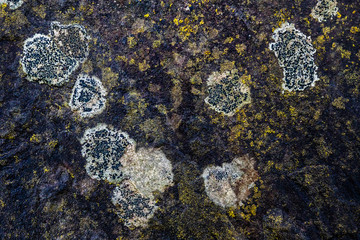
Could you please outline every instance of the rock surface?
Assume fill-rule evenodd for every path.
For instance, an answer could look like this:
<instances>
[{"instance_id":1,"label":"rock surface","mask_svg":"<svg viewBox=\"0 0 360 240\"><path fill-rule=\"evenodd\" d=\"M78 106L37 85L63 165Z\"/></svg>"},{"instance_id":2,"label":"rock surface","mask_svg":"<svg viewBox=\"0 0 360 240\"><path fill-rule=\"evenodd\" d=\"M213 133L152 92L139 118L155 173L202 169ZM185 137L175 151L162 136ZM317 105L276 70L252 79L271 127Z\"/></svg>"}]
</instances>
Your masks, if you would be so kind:
<instances>
[{"instance_id":1,"label":"rock surface","mask_svg":"<svg viewBox=\"0 0 360 240\"><path fill-rule=\"evenodd\" d=\"M8 1L1 0L0 8L0 239L225 239L360 239L360 136L360 14L360 1L267 0L239 1L194 0L190 1L119 0L111 1L40 0ZM161 180L151 192L152 199L135 189L125 198L126 206L117 193L123 193L122 182L91 178L86 168L87 158L82 153L84 132L102 123L127 134L136 144L134 152L152 149L160 151L170 163L173 180L165 186ZM269 48L274 32L286 22L292 24L308 38L313 49L294 59L293 51L285 53L295 65L316 50L312 56L318 79L316 84L293 91L283 90L284 74L277 56ZM221 206L208 197L202 173L209 167L221 167L244 155L253 159L257 178L248 190L241 204ZM206 103L209 93L208 79L214 73L231 73L236 68L241 83L232 85L236 91L240 85L247 87L251 102L234 108L231 114L215 110ZM82 74L98 77L107 93L105 107L100 113L84 118L73 112L69 103L77 77ZM36 70L29 56L29 71L23 68L26 40L40 35L46 43L37 54L47 55L55 46L60 55L36 63L39 69L50 69L51 76ZM313 15L327 5L333 7L320 23ZM143 218L137 222L146 224L129 224L140 208ZM52 28L62 34L60 38L50 38ZM139 167L144 173L159 165L154 163L151 167ZM223 86L224 94L237 92ZM77 68L70 72L73 61L77 61ZM113 147L103 147L104 152L111 152ZM148 209L138 203L142 198ZM36 76L37 81L27 81L32 76ZM153 179L144 177L147 184ZM238 94L229 99L240 99ZM21 3L16 9L12 3Z\"/></svg>"}]
</instances>

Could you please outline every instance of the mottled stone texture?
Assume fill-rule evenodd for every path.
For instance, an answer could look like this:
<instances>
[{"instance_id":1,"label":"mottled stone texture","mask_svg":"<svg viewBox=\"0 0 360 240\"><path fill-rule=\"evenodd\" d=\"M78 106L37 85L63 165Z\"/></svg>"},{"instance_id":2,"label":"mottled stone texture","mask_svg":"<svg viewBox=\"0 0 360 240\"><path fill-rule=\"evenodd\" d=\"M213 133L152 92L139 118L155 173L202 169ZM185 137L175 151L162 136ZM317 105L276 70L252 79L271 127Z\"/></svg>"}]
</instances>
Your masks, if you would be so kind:
<instances>
[{"instance_id":1,"label":"mottled stone texture","mask_svg":"<svg viewBox=\"0 0 360 240\"><path fill-rule=\"evenodd\" d=\"M115 0L111 1L69 0L26 0L16 9L0 1L0 239L77 239L222 240L245 239L360 239L360 136L360 7L359 0L326 1L310 0L237 0L177 0ZM106 104L102 111L89 117L81 117L80 108L74 111L70 103L77 80L82 74L99 79L107 93L104 97ZM225 202L221 191L209 196L203 174L209 168L224 169L242 156L252 159L252 166L240 168L237 174L217 179L213 183L230 196ZM90 93L99 92L99 85L90 83L80 100L97 109L96 98L88 101ZM133 169L122 176L109 174L127 164L120 160L125 156L133 156L127 160L136 161ZM215 73L228 75L216 85L209 86L209 78ZM88 133L99 124L107 125L103 136L92 138L97 130ZM272 35L279 35L278 57L268 46L277 42ZM129 149L118 143L130 139L137 143ZM311 9L320 13L325 10L324 20L319 22ZM134 172L138 172L131 185L123 186ZM286 67L282 67L279 59L288 60ZM218 202L213 201L213 196L220 197ZM78 67L70 73L76 61ZM251 97L249 104L244 93ZM209 175L212 181L217 175ZM287 27L279 30L287 22Z\"/></svg>"}]
</instances>

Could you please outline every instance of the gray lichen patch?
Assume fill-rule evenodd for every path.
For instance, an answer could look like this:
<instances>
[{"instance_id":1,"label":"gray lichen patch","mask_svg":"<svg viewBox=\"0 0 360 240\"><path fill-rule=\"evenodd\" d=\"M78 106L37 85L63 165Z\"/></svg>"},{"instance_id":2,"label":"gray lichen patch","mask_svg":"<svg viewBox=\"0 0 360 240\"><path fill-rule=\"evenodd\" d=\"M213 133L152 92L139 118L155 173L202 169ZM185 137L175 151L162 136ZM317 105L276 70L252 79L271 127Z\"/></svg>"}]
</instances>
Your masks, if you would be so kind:
<instances>
[{"instance_id":1,"label":"gray lichen patch","mask_svg":"<svg viewBox=\"0 0 360 240\"><path fill-rule=\"evenodd\" d=\"M311 16L316 19L320 22L325 21L332 18L332 17L336 16L338 11L337 2L336 0L318 0L317 4L315 6L312 10L311 12Z\"/></svg>"},{"instance_id":2,"label":"gray lichen patch","mask_svg":"<svg viewBox=\"0 0 360 240\"><path fill-rule=\"evenodd\" d=\"M283 69L283 89L290 91L294 90L301 91L308 87L315 85L315 81L319 80L317 74L317 67L314 60L314 55L316 51L311 42L311 39L295 28L293 24L286 22L273 32L272 38L276 41L274 43L270 43L269 49L273 51L278 59L279 64Z\"/></svg>"},{"instance_id":3,"label":"gray lichen patch","mask_svg":"<svg viewBox=\"0 0 360 240\"><path fill-rule=\"evenodd\" d=\"M231 71L226 71L221 73L217 72L212 73L209 77L207 82L209 95L206 97L205 102L213 109L218 112L222 112L226 115L231 116L239 109L246 104L250 103L251 99L250 94L250 88L241 81L247 76L245 75L239 76L237 69Z\"/></svg>"},{"instance_id":4,"label":"gray lichen patch","mask_svg":"<svg viewBox=\"0 0 360 240\"><path fill-rule=\"evenodd\" d=\"M86 165L85 167L87 172L90 177L99 180L106 180L112 183L118 183L126 178L122 168L125 164L122 158L126 151L134 151L135 143L132 139L130 139L127 133L116 130L105 124L98 124L96 127L88 129L85 131L84 135L80 141L82 145L82 154L86 159Z\"/></svg>"},{"instance_id":5,"label":"gray lichen patch","mask_svg":"<svg viewBox=\"0 0 360 240\"><path fill-rule=\"evenodd\" d=\"M14 10L18 8L23 4L23 0L0 0L0 5L2 4L6 4L10 6L8 7L12 10Z\"/></svg>"},{"instance_id":6,"label":"gray lichen patch","mask_svg":"<svg viewBox=\"0 0 360 240\"><path fill-rule=\"evenodd\" d=\"M235 158L231 163L225 163L221 166L215 166L207 167L204 171L202 175L204 182L205 186L205 190L209 198L216 204L225 208L226 207L241 206L250 194L250 190L254 185L258 177L258 173L254 168L255 161L247 155L239 158Z\"/></svg>"},{"instance_id":7,"label":"gray lichen patch","mask_svg":"<svg viewBox=\"0 0 360 240\"><path fill-rule=\"evenodd\" d=\"M152 218L157 208L155 201L147 197L146 197L137 190L131 181L124 181L117 187L114 190L112 198L112 202L116 207L116 211L120 218L124 220L124 225L130 227L142 227L146 226L149 219Z\"/></svg>"},{"instance_id":8,"label":"gray lichen patch","mask_svg":"<svg viewBox=\"0 0 360 240\"><path fill-rule=\"evenodd\" d=\"M89 52L88 47L90 37L88 36L86 31L83 26L77 24L63 25L58 22L52 22L50 34L54 42L59 49L65 54L69 57L74 59L80 62L84 62L87 57Z\"/></svg>"},{"instance_id":9,"label":"gray lichen patch","mask_svg":"<svg viewBox=\"0 0 360 240\"><path fill-rule=\"evenodd\" d=\"M135 152L127 152L124 156L125 161L127 165L124 169L124 173L129 176L131 181L135 184L136 188L146 197L152 198L154 192L164 192L167 187L173 185L173 178L172 167L171 163L167 158L165 154L159 149L149 148L141 148Z\"/></svg>"},{"instance_id":10,"label":"gray lichen patch","mask_svg":"<svg viewBox=\"0 0 360 240\"><path fill-rule=\"evenodd\" d=\"M107 93L103 86L101 82L97 77L93 76L89 76L85 74L80 74L78 77L73 89L69 104L72 110L78 112L81 117L91 117L97 114L99 114L104 110L106 105L106 101L105 97Z\"/></svg>"},{"instance_id":11,"label":"gray lichen patch","mask_svg":"<svg viewBox=\"0 0 360 240\"><path fill-rule=\"evenodd\" d=\"M23 55L20 61L29 81L37 81L51 85L59 86L67 82L70 75L88 56L88 44L89 38L83 26L77 25L62 25L57 22L53 22L51 26L51 30L49 35L36 34L25 41L24 46Z\"/></svg>"},{"instance_id":12,"label":"gray lichen patch","mask_svg":"<svg viewBox=\"0 0 360 240\"><path fill-rule=\"evenodd\" d=\"M69 75L77 68L78 64L76 60L69 58L61 51L56 47L50 37L41 34L37 34L31 38L27 39L24 44L24 50L22 59L20 61L29 81L39 81L39 83L45 83L50 85L54 85L58 86L68 81Z\"/></svg>"}]
</instances>

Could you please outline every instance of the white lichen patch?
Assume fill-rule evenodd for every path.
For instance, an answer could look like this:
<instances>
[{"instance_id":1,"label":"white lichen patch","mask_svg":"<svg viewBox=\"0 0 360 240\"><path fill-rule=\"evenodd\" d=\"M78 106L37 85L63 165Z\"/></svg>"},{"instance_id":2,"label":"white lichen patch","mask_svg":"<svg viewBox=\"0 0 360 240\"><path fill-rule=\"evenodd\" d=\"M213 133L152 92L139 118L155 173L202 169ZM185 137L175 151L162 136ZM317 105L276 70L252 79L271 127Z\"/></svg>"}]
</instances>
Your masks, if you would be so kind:
<instances>
[{"instance_id":1,"label":"white lichen patch","mask_svg":"<svg viewBox=\"0 0 360 240\"><path fill-rule=\"evenodd\" d=\"M221 73L217 72L212 73L209 77L207 82L208 90L208 95L204 101L213 109L218 112L224 113L225 115L232 116L239 109L246 104L250 103L251 100L250 95L250 88L243 83L243 78L247 77L244 75L239 76L239 75L237 70L227 71Z\"/></svg>"},{"instance_id":2,"label":"white lichen patch","mask_svg":"<svg viewBox=\"0 0 360 240\"><path fill-rule=\"evenodd\" d=\"M254 168L255 161L247 155L239 158L235 158L231 163L225 163L221 166L215 166L207 167L204 171L202 175L204 182L205 186L205 190L209 198L216 204L223 207L228 207L241 206L248 197L250 193L250 190L254 185L258 177L258 173Z\"/></svg>"},{"instance_id":3,"label":"white lichen patch","mask_svg":"<svg viewBox=\"0 0 360 240\"><path fill-rule=\"evenodd\" d=\"M97 77L93 76L89 76L85 74L80 74L77 79L73 88L72 94L70 100L69 105L72 110L79 113L81 117L91 117L97 114L100 114L104 110L106 105L106 101L105 97L107 93L103 86L101 82Z\"/></svg>"},{"instance_id":4,"label":"white lichen patch","mask_svg":"<svg viewBox=\"0 0 360 240\"><path fill-rule=\"evenodd\" d=\"M59 86L67 82L71 73L75 71L79 64L85 60L88 55L88 43L89 39L84 28L79 25L62 25L56 22L52 22L52 28L49 35L36 34L32 37L27 39L24 43L23 55L20 61L23 70L27 75L27 79L30 81L37 81L40 83L45 83L51 85Z\"/></svg>"},{"instance_id":5,"label":"white lichen patch","mask_svg":"<svg viewBox=\"0 0 360 240\"><path fill-rule=\"evenodd\" d=\"M123 172L128 178L118 187L114 191L113 203L117 208L118 215L125 221L125 226L132 227L146 226L148 221L153 215L157 208L155 201L155 194L164 192L168 186L173 185L173 175L171 162L167 159L165 154L159 149L149 148L141 148L137 151L129 151L124 154L121 161L125 163L123 167Z\"/></svg>"},{"instance_id":6,"label":"white lichen patch","mask_svg":"<svg viewBox=\"0 0 360 240\"><path fill-rule=\"evenodd\" d=\"M312 10L311 12L311 16L316 19L320 22L325 21L332 18L332 17L336 16L338 11L337 2L336 0L318 0L317 4L315 6Z\"/></svg>"},{"instance_id":7,"label":"white lichen patch","mask_svg":"<svg viewBox=\"0 0 360 240\"><path fill-rule=\"evenodd\" d=\"M73 58L81 63L85 61L87 57L89 52L88 47L89 40L90 38L87 34L86 29L82 26L77 24L63 25L58 22L52 22L51 27L50 34L53 40L57 47L69 57Z\"/></svg>"},{"instance_id":8,"label":"white lichen patch","mask_svg":"<svg viewBox=\"0 0 360 240\"><path fill-rule=\"evenodd\" d=\"M159 149L149 148L141 148L135 152L127 152L124 156L125 161L127 165L124 169L124 173L129 176L131 180L139 191L146 197L152 198L154 192L164 192L167 187L173 185L173 178L172 167L171 163L167 158L165 154Z\"/></svg>"},{"instance_id":9,"label":"white lichen patch","mask_svg":"<svg viewBox=\"0 0 360 240\"><path fill-rule=\"evenodd\" d=\"M56 47L50 37L41 34L37 34L31 38L27 39L24 44L24 50L22 59L20 61L22 65L24 73L27 73L27 79L30 81L39 81L39 83L46 83L52 85L60 85L64 82L68 81L69 76L76 68L79 64L73 59L68 57L61 51Z\"/></svg>"},{"instance_id":10,"label":"white lichen patch","mask_svg":"<svg viewBox=\"0 0 360 240\"><path fill-rule=\"evenodd\" d=\"M112 198L112 202L116 207L116 211L120 218L124 220L124 225L128 227L145 227L149 219L152 218L157 208L155 201L145 196L138 191L131 181L124 180L119 186L114 189Z\"/></svg>"},{"instance_id":11,"label":"white lichen patch","mask_svg":"<svg viewBox=\"0 0 360 240\"><path fill-rule=\"evenodd\" d=\"M316 51L311 42L311 39L295 28L293 24L285 22L278 28L273 33L272 37L275 41L274 43L270 43L269 49L273 51L278 59L279 64L283 69L283 89L290 91L294 90L301 91L308 87L315 85L315 81L319 80L317 74L317 67L314 61L314 55Z\"/></svg>"},{"instance_id":12,"label":"white lichen patch","mask_svg":"<svg viewBox=\"0 0 360 240\"><path fill-rule=\"evenodd\" d=\"M127 177L123 172L123 166L127 164L123 162L122 156L128 151L134 151L135 147L135 142L131 139L129 137L127 133L116 130L105 124L98 124L96 127L88 129L85 131L84 135L80 141L82 145L82 154L86 159L86 165L85 167L87 172L90 177L99 180L106 180L112 183L119 183Z\"/></svg>"},{"instance_id":13,"label":"white lichen patch","mask_svg":"<svg viewBox=\"0 0 360 240\"><path fill-rule=\"evenodd\" d=\"M84 134L81 140L82 148L82 154L86 159L86 171L91 178L99 180L106 180L112 183L119 184L114 190L111 202L115 205L117 214L124 220L126 226L131 227L141 227L146 226L148 221L153 215L157 208L155 198L156 194L163 193L167 187L173 185L173 175L171 162L167 158L162 150L154 148L141 148L136 151L135 143L126 133L115 130L105 124L98 124L95 128L87 129Z\"/></svg>"},{"instance_id":14,"label":"white lichen patch","mask_svg":"<svg viewBox=\"0 0 360 240\"><path fill-rule=\"evenodd\" d=\"M23 4L23 0L0 0L0 5L5 4L9 5L9 8L12 10L14 10L18 8Z\"/></svg>"}]
</instances>

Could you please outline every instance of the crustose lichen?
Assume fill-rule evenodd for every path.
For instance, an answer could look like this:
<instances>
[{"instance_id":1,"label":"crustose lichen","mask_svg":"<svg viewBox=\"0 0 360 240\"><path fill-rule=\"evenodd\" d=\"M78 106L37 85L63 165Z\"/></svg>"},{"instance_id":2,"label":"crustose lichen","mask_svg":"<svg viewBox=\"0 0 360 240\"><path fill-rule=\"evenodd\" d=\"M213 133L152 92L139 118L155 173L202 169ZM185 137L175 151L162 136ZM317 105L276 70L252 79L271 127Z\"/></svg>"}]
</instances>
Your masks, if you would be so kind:
<instances>
[{"instance_id":1,"label":"crustose lichen","mask_svg":"<svg viewBox=\"0 0 360 240\"><path fill-rule=\"evenodd\" d=\"M301 91L308 87L313 86L318 79L317 72L318 67L316 65L314 61L314 55L316 50L312 45L310 37L308 37L295 28L293 24L285 22L278 28L273 33L272 37L275 41L274 43L270 43L269 49L273 51L278 59L279 64L283 69L283 89L290 91L294 90Z\"/></svg>"},{"instance_id":2,"label":"crustose lichen","mask_svg":"<svg viewBox=\"0 0 360 240\"><path fill-rule=\"evenodd\" d=\"M107 94L100 80L93 76L89 76L84 74L80 74L77 79L73 88L72 94L70 100L69 105L73 111L78 111L81 117L91 117L96 114L100 114L105 108L106 102L105 96Z\"/></svg>"},{"instance_id":3,"label":"crustose lichen","mask_svg":"<svg viewBox=\"0 0 360 240\"><path fill-rule=\"evenodd\" d=\"M215 166L207 167L204 171L202 175L204 182L206 192L209 198L216 204L225 208L226 207L241 206L248 197L250 193L250 190L254 185L258 177L258 174L254 167L255 162L253 158L251 158L247 155L246 155L239 158L235 158L231 163L225 163L221 166Z\"/></svg>"},{"instance_id":4,"label":"crustose lichen","mask_svg":"<svg viewBox=\"0 0 360 240\"><path fill-rule=\"evenodd\" d=\"M19 7L23 4L23 0L0 0L0 5L4 4L8 4L10 9L13 10L17 9Z\"/></svg>"},{"instance_id":5,"label":"crustose lichen","mask_svg":"<svg viewBox=\"0 0 360 240\"><path fill-rule=\"evenodd\" d=\"M82 154L86 159L87 162L85 167L88 174L91 177L98 180L106 180L112 183L118 183L125 179L126 177L123 172L122 168L124 164L121 159L125 152L135 147L135 142L125 133L114 129L104 124L98 124L96 127L88 129L85 131L84 135L80 141L82 145Z\"/></svg>"},{"instance_id":6,"label":"crustose lichen","mask_svg":"<svg viewBox=\"0 0 360 240\"><path fill-rule=\"evenodd\" d=\"M320 22L325 21L328 19L330 19L334 16L336 16L338 11L337 2L336 0L319 0L311 12L311 16L316 19Z\"/></svg>"},{"instance_id":7,"label":"crustose lichen","mask_svg":"<svg viewBox=\"0 0 360 240\"><path fill-rule=\"evenodd\" d=\"M207 82L209 95L206 97L205 102L213 109L218 112L224 113L226 115L230 116L234 115L235 111L239 109L244 105L250 103L250 88L242 82L243 78L247 76L244 74L239 77L237 69L230 71L226 71L222 73L216 72L212 73L209 77Z\"/></svg>"},{"instance_id":8,"label":"crustose lichen","mask_svg":"<svg viewBox=\"0 0 360 240\"><path fill-rule=\"evenodd\" d=\"M37 81L40 83L46 83L50 85L54 85L59 86L67 82L70 75L86 58L88 54L88 42L89 38L86 33L85 29L79 25L62 25L57 22L53 22L51 25L51 30L49 35L37 34L25 41L24 46L23 55L20 61L24 71L27 75L27 79L30 81Z\"/></svg>"}]
</instances>

